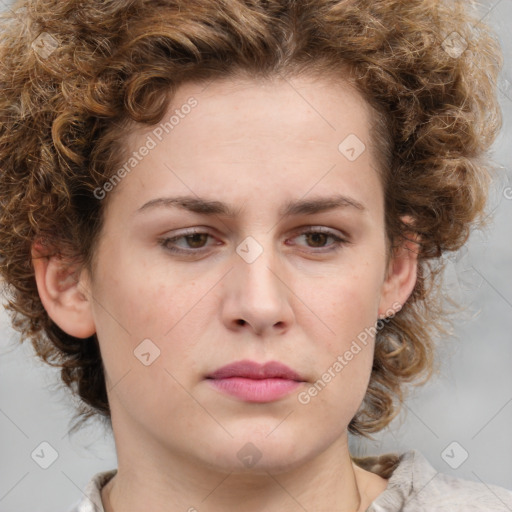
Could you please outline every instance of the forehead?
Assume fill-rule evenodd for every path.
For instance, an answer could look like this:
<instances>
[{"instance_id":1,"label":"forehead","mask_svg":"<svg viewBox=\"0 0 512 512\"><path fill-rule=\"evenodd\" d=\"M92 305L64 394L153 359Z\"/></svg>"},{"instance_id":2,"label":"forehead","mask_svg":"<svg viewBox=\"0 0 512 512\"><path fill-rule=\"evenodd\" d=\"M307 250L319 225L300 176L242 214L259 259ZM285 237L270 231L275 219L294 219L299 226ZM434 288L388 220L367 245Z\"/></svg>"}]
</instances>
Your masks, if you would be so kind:
<instances>
[{"instance_id":1,"label":"forehead","mask_svg":"<svg viewBox=\"0 0 512 512\"><path fill-rule=\"evenodd\" d=\"M175 93L162 124L171 121L172 129L164 130L166 134L174 130L175 141L179 135L178 124L183 124L184 118L190 118L196 124L205 124L205 129L196 132L195 137L204 144L210 139L216 144L222 136L225 140L229 135L241 138L248 134L274 139L277 143L299 136L328 140L335 132L339 132L334 140L347 130L364 137L371 124L371 108L356 89L340 78L302 75L298 77L249 78L245 77L217 79L205 84L187 82L181 85ZM186 107L192 99L198 104L192 110ZM208 127L217 129L206 133Z\"/></svg>"},{"instance_id":2,"label":"forehead","mask_svg":"<svg viewBox=\"0 0 512 512\"><path fill-rule=\"evenodd\" d=\"M161 143L174 144L179 151L181 139L192 136L197 143L197 149L233 143L243 138L246 145L264 138L270 139L282 149L290 139L302 137L312 141L336 144L344 135L353 134L365 140L372 125L372 117L375 113L359 92L346 80L339 76L317 76L301 74L295 77L274 76L265 78L244 76L217 78L209 82L185 82L174 92L166 113L159 124L149 128L145 125L132 124L125 145L130 148L146 135L153 134ZM372 140L366 140L371 147Z\"/></svg>"},{"instance_id":3,"label":"forehead","mask_svg":"<svg viewBox=\"0 0 512 512\"><path fill-rule=\"evenodd\" d=\"M186 83L177 89L161 122L153 126L137 126L124 140L125 160L134 164L129 176L116 187L116 195L124 188L129 189L138 206L154 198L157 191L168 189L184 194L215 198L234 196L244 191L246 197L255 194L264 194L269 197L293 192L292 196L301 196L313 189L315 193L330 192L344 181L347 188L359 186L364 182L374 188L377 163L371 133L371 109L359 93L343 81L306 76L291 78L255 79L243 78L215 80L208 84ZM139 158L145 145L150 148Z\"/></svg>"}]
</instances>

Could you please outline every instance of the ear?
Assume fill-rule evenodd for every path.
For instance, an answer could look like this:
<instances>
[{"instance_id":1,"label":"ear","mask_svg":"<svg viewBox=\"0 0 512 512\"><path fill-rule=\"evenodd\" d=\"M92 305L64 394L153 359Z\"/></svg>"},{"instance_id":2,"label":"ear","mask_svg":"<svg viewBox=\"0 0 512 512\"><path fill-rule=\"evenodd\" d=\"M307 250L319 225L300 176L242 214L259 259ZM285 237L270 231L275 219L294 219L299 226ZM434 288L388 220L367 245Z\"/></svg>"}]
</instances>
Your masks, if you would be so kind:
<instances>
[{"instance_id":1,"label":"ear","mask_svg":"<svg viewBox=\"0 0 512 512\"><path fill-rule=\"evenodd\" d=\"M379 305L379 318L384 318L390 316L390 312L397 311L397 303L402 307L409 297L413 290L416 283L417 277L418 254L420 250L419 237L411 232L406 235L408 239L402 239L399 246L393 249L388 266L386 276L381 289L381 297ZM408 216L402 219L408 223L412 223L412 219Z\"/></svg>"},{"instance_id":2,"label":"ear","mask_svg":"<svg viewBox=\"0 0 512 512\"><path fill-rule=\"evenodd\" d=\"M38 240L32 244L31 253L36 282L41 301L50 318L66 333L77 338L88 338L96 332L92 314L90 293L88 291L88 277L85 270L81 271L76 262L67 261L59 254L48 256L42 242Z\"/></svg>"}]
</instances>

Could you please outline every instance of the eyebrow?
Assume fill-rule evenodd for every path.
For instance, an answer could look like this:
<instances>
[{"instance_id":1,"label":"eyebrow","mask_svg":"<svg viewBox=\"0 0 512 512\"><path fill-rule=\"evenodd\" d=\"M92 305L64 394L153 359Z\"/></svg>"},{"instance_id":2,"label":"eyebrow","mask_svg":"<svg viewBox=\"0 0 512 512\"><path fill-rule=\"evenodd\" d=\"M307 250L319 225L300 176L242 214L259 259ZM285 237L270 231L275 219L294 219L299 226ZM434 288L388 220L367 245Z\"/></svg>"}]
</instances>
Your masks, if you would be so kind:
<instances>
[{"instance_id":1,"label":"eyebrow","mask_svg":"<svg viewBox=\"0 0 512 512\"><path fill-rule=\"evenodd\" d=\"M139 208L137 212L144 212L157 207L161 207L170 208L175 207L203 215L219 215L233 218L241 213L242 208L235 208L223 202L213 200L209 200L195 196L178 196L176 197L163 197L154 199L147 202ZM279 213L280 217L286 217L302 215L311 215L335 209L350 207L362 212L366 211L366 207L360 202L348 196L338 194L336 195L287 202L281 209Z\"/></svg>"}]
</instances>

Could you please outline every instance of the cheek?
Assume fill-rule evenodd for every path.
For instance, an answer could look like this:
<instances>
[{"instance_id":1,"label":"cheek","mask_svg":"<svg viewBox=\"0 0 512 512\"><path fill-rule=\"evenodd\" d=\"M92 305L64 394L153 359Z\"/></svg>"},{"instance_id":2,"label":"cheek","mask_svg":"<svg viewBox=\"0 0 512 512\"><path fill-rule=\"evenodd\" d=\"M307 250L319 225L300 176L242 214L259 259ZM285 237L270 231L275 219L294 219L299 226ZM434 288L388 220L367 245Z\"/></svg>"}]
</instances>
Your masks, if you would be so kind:
<instances>
[{"instance_id":1,"label":"cheek","mask_svg":"<svg viewBox=\"0 0 512 512\"><path fill-rule=\"evenodd\" d=\"M176 324L186 315L192 304L198 300L196 296L199 292L194 282L183 282L175 272L162 273L143 260L135 262L135 255L131 258L125 258L104 268L95 294L101 301L99 308L108 314L105 319L107 323L113 323L113 329L121 330L135 340L148 337L161 339Z\"/></svg>"},{"instance_id":2,"label":"cheek","mask_svg":"<svg viewBox=\"0 0 512 512\"><path fill-rule=\"evenodd\" d=\"M299 287L298 296L306 298L305 303L314 314L308 328L315 329L317 337L322 333L321 339L329 340L329 352L342 350L344 346L377 321L378 309L380 296L379 292L380 276L375 268L363 265L358 267L353 267L346 271L334 273L328 278L319 281L304 283L296 282Z\"/></svg>"},{"instance_id":3,"label":"cheek","mask_svg":"<svg viewBox=\"0 0 512 512\"><path fill-rule=\"evenodd\" d=\"M137 358L137 354L150 353L149 360L155 359L149 368L164 367L173 373L182 374L185 368L192 369L196 364L193 357L195 348L207 328L211 316L205 308L212 307L207 300L200 300L206 295L211 283L203 283L199 284L192 280L180 278L176 273L163 275L153 269L138 265L139 272L126 260L103 271L101 283L95 290L95 295L98 299L95 306L96 327L107 374L112 381L120 379L129 369L131 380L138 379L139 373L148 369ZM154 371L146 371L141 377L141 383L146 381L152 386L163 384L153 380L160 378Z\"/></svg>"},{"instance_id":4,"label":"cheek","mask_svg":"<svg viewBox=\"0 0 512 512\"><path fill-rule=\"evenodd\" d=\"M198 326L194 321L195 308L190 317L186 314L198 300L196 286L190 283L185 285L160 278L154 271L136 272L125 262L104 272L101 284L95 291L97 298L95 309L97 331L109 392L116 398L110 401L113 408L120 406L134 417L163 417L167 419L178 413L184 402L191 401L179 383L187 384L187 373L196 371L195 362L191 356ZM173 400L167 400L165 410L161 407L163 397L173 397Z\"/></svg>"}]
</instances>

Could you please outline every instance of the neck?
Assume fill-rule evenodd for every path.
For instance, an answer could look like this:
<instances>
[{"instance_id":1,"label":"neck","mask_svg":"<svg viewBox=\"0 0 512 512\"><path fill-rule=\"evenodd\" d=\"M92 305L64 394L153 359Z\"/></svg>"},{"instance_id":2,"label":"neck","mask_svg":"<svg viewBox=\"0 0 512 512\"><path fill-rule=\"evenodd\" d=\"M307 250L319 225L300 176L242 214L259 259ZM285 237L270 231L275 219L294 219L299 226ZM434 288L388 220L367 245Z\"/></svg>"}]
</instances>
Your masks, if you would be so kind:
<instances>
[{"instance_id":1,"label":"neck","mask_svg":"<svg viewBox=\"0 0 512 512\"><path fill-rule=\"evenodd\" d=\"M118 450L118 473L101 491L105 512L133 512L143 510L155 512L217 512L242 509L246 512L276 511L283 512L334 510L341 512L357 512L365 510L371 502L386 486L386 481L355 466L351 461L346 436L333 442L324 452L287 470L275 470L268 468L263 470L240 472L239 468L229 470L207 466L186 456L167 452L161 446L152 446L150 442L129 442L116 438L116 444L124 449Z\"/></svg>"}]
</instances>

